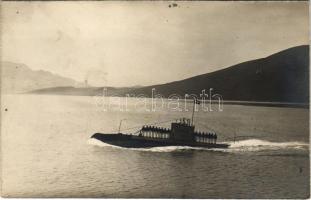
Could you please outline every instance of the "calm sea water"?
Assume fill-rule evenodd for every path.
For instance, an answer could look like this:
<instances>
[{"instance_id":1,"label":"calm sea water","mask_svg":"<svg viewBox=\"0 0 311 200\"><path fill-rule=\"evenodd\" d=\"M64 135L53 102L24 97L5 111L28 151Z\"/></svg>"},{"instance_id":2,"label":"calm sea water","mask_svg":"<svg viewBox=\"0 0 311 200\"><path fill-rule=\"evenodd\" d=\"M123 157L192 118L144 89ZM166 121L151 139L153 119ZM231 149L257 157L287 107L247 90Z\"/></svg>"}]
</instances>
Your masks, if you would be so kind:
<instances>
[{"instance_id":1,"label":"calm sea water","mask_svg":"<svg viewBox=\"0 0 311 200\"><path fill-rule=\"evenodd\" d=\"M134 132L138 129L128 129L148 123L169 121L181 117L191 117L191 111L174 111L160 107L154 112L140 107L133 110L136 100L130 100L128 110L120 110L118 101L124 104L123 99L116 99L108 111L95 97L54 96L18 95L3 95L2 100L1 116L2 152L2 195L12 197L139 197L152 198L156 197L167 198L307 198L309 194L309 110L305 109L225 105L222 112L206 112L202 111L195 113L196 128L203 131L210 129L217 130L220 140L232 144L229 150L207 150L200 148L178 147L166 147L146 149L124 149L111 146L89 138L95 132L112 132L118 129L120 119L124 119L122 126L128 132ZM234 133L240 137L236 143L232 140ZM163 123L162 126L168 127L170 123Z\"/></svg>"}]
</instances>

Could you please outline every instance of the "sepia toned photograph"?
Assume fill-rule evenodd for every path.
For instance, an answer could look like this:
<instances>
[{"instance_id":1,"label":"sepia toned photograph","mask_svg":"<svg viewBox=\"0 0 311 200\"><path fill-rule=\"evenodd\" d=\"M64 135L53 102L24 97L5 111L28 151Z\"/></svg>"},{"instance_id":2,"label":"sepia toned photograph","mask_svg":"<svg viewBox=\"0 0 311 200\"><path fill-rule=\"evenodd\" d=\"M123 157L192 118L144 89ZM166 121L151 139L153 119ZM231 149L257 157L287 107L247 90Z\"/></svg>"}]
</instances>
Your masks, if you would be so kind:
<instances>
[{"instance_id":1,"label":"sepia toned photograph","mask_svg":"<svg viewBox=\"0 0 311 200\"><path fill-rule=\"evenodd\" d=\"M1 6L1 123L1 197L28 198L131 198L191 199L310 199L309 113L309 1L303 1L2 1Z\"/></svg>"}]
</instances>

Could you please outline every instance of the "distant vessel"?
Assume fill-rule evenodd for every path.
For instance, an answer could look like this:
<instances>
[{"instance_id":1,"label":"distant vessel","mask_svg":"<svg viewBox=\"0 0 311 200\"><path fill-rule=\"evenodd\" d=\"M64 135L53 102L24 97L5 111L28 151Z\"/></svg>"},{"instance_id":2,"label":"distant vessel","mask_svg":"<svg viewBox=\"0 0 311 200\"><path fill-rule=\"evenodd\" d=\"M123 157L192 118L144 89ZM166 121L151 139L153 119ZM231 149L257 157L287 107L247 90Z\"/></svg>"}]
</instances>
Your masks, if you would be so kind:
<instances>
[{"instance_id":1,"label":"distant vessel","mask_svg":"<svg viewBox=\"0 0 311 200\"><path fill-rule=\"evenodd\" d=\"M217 143L217 137L216 133L211 133L195 132L195 126L191 123L190 119L182 118L171 124L171 128L169 129L153 126L144 126L135 134L130 134L116 133L105 133L107 134L100 133L96 133L91 137L99 140L105 143L117 146L128 148L148 148L152 147L175 146L189 146L194 147L217 148L228 148L230 144L222 143Z\"/></svg>"}]
</instances>

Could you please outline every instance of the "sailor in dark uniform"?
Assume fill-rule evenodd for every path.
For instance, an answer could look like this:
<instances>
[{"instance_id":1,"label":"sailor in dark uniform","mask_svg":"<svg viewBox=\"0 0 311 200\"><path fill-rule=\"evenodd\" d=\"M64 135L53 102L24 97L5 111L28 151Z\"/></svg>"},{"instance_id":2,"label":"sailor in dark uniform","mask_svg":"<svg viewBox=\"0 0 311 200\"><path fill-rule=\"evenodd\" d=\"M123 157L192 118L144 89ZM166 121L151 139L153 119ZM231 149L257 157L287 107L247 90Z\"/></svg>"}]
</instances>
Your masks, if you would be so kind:
<instances>
[{"instance_id":1,"label":"sailor in dark uniform","mask_svg":"<svg viewBox=\"0 0 311 200\"><path fill-rule=\"evenodd\" d=\"M195 141L198 142L199 141L199 137L197 136L199 136L199 132L195 132Z\"/></svg>"},{"instance_id":2,"label":"sailor in dark uniform","mask_svg":"<svg viewBox=\"0 0 311 200\"><path fill-rule=\"evenodd\" d=\"M202 132L200 132L200 140L203 144L204 142L204 133Z\"/></svg>"},{"instance_id":3,"label":"sailor in dark uniform","mask_svg":"<svg viewBox=\"0 0 311 200\"><path fill-rule=\"evenodd\" d=\"M212 139L212 144L216 144L216 142L217 138L216 133L212 133L211 135Z\"/></svg>"},{"instance_id":4,"label":"sailor in dark uniform","mask_svg":"<svg viewBox=\"0 0 311 200\"><path fill-rule=\"evenodd\" d=\"M163 127L159 128L159 138L163 138L163 128L161 128Z\"/></svg>"},{"instance_id":5,"label":"sailor in dark uniform","mask_svg":"<svg viewBox=\"0 0 311 200\"><path fill-rule=\"evenodd\" d=\"M205 141L204 132L200 132L200 137L201 135L200 139L203 144Z\"/></svg>"},{"instance_id":6,"label":"sailor in dark uniform","mask_svg":"<svg viewBox=\"0 0 311 200\"><path fill-rule=\"evenodd\" d=\"M211 133L211 136L212 144L216 143L215 142L215 134L213 133Z\"/></svg>"},{"instance_id":7,"label":"sailor in dark uniform","mask_svg":"<svg viewBox=\"0 0 311 200\"><path fill-rule=\"evenodd\" d=\"M212 134L208 133L207 134L208 143L212 142L211 141L211 135Z\"/></svg>"}]
</instances>

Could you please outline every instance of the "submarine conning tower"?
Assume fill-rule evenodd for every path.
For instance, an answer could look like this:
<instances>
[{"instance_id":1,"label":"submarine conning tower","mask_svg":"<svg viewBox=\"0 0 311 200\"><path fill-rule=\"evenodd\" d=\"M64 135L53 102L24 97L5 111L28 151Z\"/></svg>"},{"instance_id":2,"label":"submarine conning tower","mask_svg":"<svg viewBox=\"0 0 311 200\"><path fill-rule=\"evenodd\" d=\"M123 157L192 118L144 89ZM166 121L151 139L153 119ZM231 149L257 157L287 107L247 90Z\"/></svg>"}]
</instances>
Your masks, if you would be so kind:
<instances>
[{"instance_id":1,"label":"submarine conning tower","mask_svg":"<svg viewBox=\"0 0 311 200\"><path fill-rule=\"evenodd\" d=\"M195 131L194 133L195 126L192 124L190 119L184 118L182 118L171 124L171 130L170 139L178 141L188 142L191 141L195 142Z\"/></svg>"}]
</instances>

